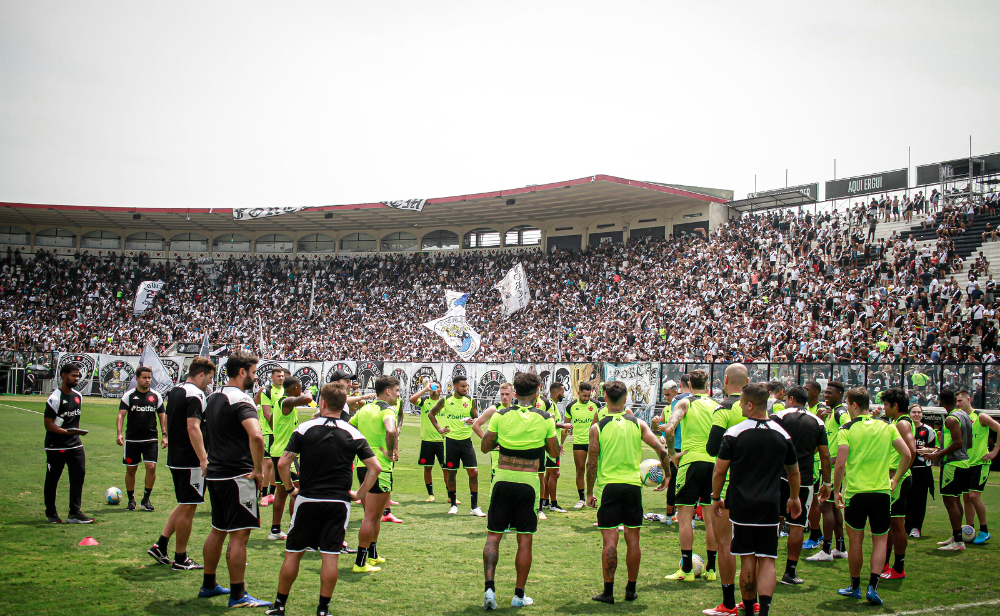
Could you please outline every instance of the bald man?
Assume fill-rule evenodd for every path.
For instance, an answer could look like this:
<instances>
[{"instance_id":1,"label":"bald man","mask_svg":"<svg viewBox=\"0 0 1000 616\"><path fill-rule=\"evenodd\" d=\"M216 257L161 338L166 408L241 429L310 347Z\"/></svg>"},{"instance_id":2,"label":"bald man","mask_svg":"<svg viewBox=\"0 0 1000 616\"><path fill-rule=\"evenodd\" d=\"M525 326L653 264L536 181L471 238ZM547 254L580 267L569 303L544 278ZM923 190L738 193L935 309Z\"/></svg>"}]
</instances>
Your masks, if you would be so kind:
<instances>
[{"instance_id":1,"label":"bald man","mask_svg":"<svg viewBox=\"0 0 1000 616\"><path fill-rule=\"evenodd\" d=\"M731 554L732 528L726 501L729 483L728 474L720 496L723 505L716 510L718 518L714 520L713 529L716 540L719 577L722 583L723 601L718 607L702 610L706 616L736 616L738 612L735 597L736 558ZM748 383L748 370L743 363L734 363L727 367L724 374L723 388L727 396L713 413L713 422L706 448L708 454L714 457L718 455L725 432L745 419L740 404L740 397L743 389Z\"/></svg>"}]
</instances>

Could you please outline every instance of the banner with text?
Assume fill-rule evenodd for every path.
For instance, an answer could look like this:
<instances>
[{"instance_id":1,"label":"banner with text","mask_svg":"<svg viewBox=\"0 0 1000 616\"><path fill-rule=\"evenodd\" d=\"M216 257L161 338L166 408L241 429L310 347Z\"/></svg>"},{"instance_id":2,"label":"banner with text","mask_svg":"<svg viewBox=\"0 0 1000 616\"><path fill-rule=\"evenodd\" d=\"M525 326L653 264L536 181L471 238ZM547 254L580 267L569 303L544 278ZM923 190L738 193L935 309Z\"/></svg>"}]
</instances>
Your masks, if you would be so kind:
<instances>
[{"instance_id":1,"label":"banner with text","mask_svg":"<svg viewBox=\"0 0 1000 616\"><path fill-rule=\"evenodd\" d=\"M828 200L832 199L851 198L858 196L906 189L908 185L908 169L902 169L843 179L832 180L825 182L825 198Z\"/></svg>"}]
</instances>

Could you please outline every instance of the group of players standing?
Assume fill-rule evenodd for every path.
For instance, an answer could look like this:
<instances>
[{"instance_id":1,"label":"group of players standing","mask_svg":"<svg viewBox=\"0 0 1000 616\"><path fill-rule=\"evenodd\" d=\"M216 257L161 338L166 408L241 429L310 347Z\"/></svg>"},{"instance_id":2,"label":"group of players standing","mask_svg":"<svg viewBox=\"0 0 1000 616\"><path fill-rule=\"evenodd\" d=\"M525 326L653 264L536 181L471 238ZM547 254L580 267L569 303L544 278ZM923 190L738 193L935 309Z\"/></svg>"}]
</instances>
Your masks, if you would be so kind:
<instances>
[{"instance_id":1,"label":"group of players standing","mask_svg":"<svg viewBox=\"0 0 1000 616\"><path fill-rule=\"evenodd\" d=\"M524 591L531 564L532 539L545 510L560 511L555 492L564 440L572 433L579 508L595 506L602 539L603 592L592 599L613 604L619 530L624 530L628 576L625 599L634 601L640 560L639 533L643 518L640 466L643 442L657 453L665 473L661 491L671 478L680 532L682 567L667 579L694 581L692 520L698 503L712 504L705 518L708 562L702 579L721 579L723 602L706 615L736 615L735 588L736 556L741 557L741 607L767 616L776 581L775 562L781 517L790 525L788 558L782 584L801 584L795 570L807 523L815 529L823 517L822 551L807 561L848 557L852 583L839 594L861 599L862 542L866 523L874 534L867 598L879 605L878 579L902 577L907 534L902 521L913 458L943 459L942 491L955 534L940 549L964 550L961 532L963 507L974 510L988 539L981 494L995 450L987 451L988 431L1000 429L995 420L968 407L968 392L942 392L940 399L947 412L943 448L917 450L903 392L889 389L883 396L887 422L871 418L867 391L829 382L824 410L818 406L819 385L811 382L770 398L767 384L749 383L745 366L732 363L724 375L725 400L718 404L708 397L706 372L697 369L685 377L668 416L655 418L652 429L626 409L627 385L616 380L602 385L606 406L598 408L588 383L560 415L563 387L554 383L547 398L539 397L540 378L524 373L500 387L500 402L479 413L464 377L456 378L447 397L434 382L409 398L421 410L420 453L429 503L434 501L431 469L436 459L443 469L451 515L458 512L456 480L460 465L468 471L472 516L487 517L484 609L497 608L494 578L502 536L514 531L518 543L513 607L533 604ZM171 389L164 401L150 389L151 372L140 367L135 388L124 395L117 423L131 508L135 508L134 479L139 461L146 463L146 489L140 507L149 510L158 445L167 447L177 504L149 555L176 569L204 569L199 598L230 594L230 607L269 607L265 613L282 615L304 551L319 551L322 559L319 615L328 614L340 552L356 552L354 572L375 572L386 559L376 550L381 521L399 521L388 508L403 416L398 379L380 376L368 396L348 395L353 374L339 373L313 397L280 368L253 400L257 357L235 352L226 362L227 384L207 397L216 367L207 357L193 360L185 382ZM64 465L70 467L70 522L93 522L80 509L84 464L79 417L78 367L67 363L60 372L61 386L48 400L45 415L48 468L45 487L46 515L56 523L55 488ZM275 506L270 538L287 540L274 604L252 597L245 589L246 545L252 529L259 528L259 504ZM212 505L212 529L203 547L204 566L186 555L193 518L207 485ZM471 436L474 431L493 462L489 513L478 507L478 466ZM347 548L344 539L352 501L365 507L356 551ZM219 585L215 574L226 538L230 588ZM299 423L299 407L317 406L312 419ZM280 527L286 501L292 513L288 535ZM170 536L177 535L173 560L167 554ZM888 567L890 550L897 551L894 567ZM850 550L842 542L845 521ZM352 491L355 467L360 487ZM155 434L158 416L162 439Z\"/></svg>"}]
</instances>

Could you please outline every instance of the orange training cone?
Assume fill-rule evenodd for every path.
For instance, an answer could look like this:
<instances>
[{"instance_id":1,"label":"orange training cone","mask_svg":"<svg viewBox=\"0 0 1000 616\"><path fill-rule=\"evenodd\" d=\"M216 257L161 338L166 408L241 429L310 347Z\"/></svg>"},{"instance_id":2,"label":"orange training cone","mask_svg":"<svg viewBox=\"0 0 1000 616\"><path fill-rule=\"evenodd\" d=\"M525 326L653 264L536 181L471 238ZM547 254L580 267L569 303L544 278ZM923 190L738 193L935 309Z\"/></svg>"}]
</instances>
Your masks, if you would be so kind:
<instances>
[{"instance_id":1,"label":"orange training cone","mask_svg":"<svg viewBox=\"0 0 1000 616\"><path fill-rule=\"evenodd\" d=\"M95 546L100 544L92 537L87 536L77 545L82 546Z\"/></svg>"}]
</instances>

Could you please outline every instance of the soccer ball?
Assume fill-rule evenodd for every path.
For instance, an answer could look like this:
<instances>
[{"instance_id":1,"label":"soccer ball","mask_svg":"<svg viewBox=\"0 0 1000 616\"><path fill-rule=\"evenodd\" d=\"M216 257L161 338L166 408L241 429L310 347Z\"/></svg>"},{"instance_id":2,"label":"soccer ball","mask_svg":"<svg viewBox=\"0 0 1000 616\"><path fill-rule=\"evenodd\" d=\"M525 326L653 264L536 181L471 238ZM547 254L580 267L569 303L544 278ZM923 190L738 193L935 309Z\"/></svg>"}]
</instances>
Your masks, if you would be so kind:
<instances>
[{"instance_id":1,"label":"soccer ball","mask_svg":"<svg viewBox=\"0 0 1000 616\"><path fill-rule=\"evenodd\" d=\"M696 577L700 576L705 570L703 559L697 554L692 554L692 571ZM683 568L683 558L679 561L678 568Z\"/></svg>"},{"instance_id":2,"label":"soccer ball","mask_svg":"<svg viewBox=\"0 0 1000 616\"><path fill-rule=\"evenodd\" d=\"M977 531L973 526L967 525L963 525L962 529L962 538L963 542L967 543L971 543L975 539L977 535Z\"/></svg>"},{"instance_id":3,"label":"soccer ball","mask_svg":"<svg viewBox=\"0 0 1000 616\"><path fill-rule=\"evenodd\" d=\"M663 470L659 461L655 459L648 459L641 462L639 469L640 479L645 486L650 487L659 486L663 480L664 474Z\"/></svg>"},{"instance_id":4,"label":"soccer ball","mask_svg":"<svg viewBox=\"0 0 1000 616\"><path fill-rule=\"evenodd\" d=\"M115 487L109 487L105 493L105 497L108 503L112 505L119 505L123 497L123 492L119 488Z\"/></svg>"}]
</instances>

